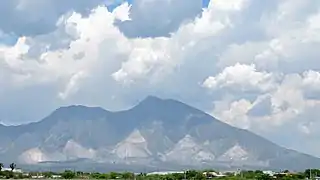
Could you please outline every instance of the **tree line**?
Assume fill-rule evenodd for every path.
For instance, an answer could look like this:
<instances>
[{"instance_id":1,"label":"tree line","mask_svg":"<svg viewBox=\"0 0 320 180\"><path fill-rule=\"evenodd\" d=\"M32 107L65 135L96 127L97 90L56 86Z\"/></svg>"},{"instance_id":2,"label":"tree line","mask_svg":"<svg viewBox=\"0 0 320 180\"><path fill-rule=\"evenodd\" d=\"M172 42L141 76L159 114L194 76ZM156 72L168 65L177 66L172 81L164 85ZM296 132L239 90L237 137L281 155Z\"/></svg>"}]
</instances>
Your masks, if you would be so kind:
<instances>
[{"instance_id":1,"label":"tree line","mask_svg":"<svg viewBox=\"0 0 320 180\"><path fill-rule=\"evenodd\" d=\"M183 179L192 180L201 180L214 178L224 180L272 180L276 179L281 180L292 180L309 179L313 179L320 175L320 169L307 169L302 172L291 172L287 170L271 175L259 170L255 170L241 171L237 173L225 173L223 177L208 176L209 172L219 172L212 170L192 170L184 171L184 173L159 174L149 174L143 173L135 174L131 172L110 172L106 173L92 172L87 172L66 170L62 172L31 172L27 173L15 172L16 164L12 163L8 166L10 170L3 171L4 165L0 162L0 178L13 179L28 179L32 178L63 179L103 179L144 180L185 180Z\"/></svg>"}]
</instances>

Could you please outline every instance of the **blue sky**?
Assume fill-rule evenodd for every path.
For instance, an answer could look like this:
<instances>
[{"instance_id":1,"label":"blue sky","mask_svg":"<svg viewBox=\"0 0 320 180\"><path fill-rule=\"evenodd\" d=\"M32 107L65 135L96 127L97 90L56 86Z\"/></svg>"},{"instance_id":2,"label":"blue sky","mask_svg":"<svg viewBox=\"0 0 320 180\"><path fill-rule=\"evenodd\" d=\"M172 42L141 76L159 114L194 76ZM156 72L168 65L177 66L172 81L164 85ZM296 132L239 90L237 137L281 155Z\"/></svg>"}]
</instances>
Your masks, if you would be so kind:
<instances>
[{"instance_id":1,"label":"blue sky","mask_svg":"<svg viewBox=\"0 0 320 180\"><path fill-rule=\"evenodd\" d=\"M194 106L231 125L252 131L281 145L315 155L320 157L318 150L320 146L319 118L320 98L320 51L320 0L303 1L299 0L229 0L216 0L211 2L199 0L135 0L130 10L126 5L117 3L111 12L100 4L115 2L111 0L71 0L67 1L45 0L38 1L8 0L1 0L0 8L0 122L7 124L17 124L38 121L60 106L79 104L102 107L111 110L119 110L131 107L150 94L165 98L174 98Z\"/></svg>"},{"instance_id":2,"label":"blue sky","mask_svg":"<svg viewBox=\"0 0 320 180\"><path fill-rule=\"evenodd\" d=\"M19 37L20 36L18 36L14 33L8 33L10 34L6 34L6 36L0 36L0 42L4 43L5 44L12 45L16 43L16 42ZM111 11L112 11L117 7L123 2L122 0L119 0L115 1L112 5L108 5L108 9ZM210 1L211 0L202 0L203 9L204 7L205 9L208 5ZM133 0L129 0L125 1L128 2L130 4L134 3L133 2ZM106 2L108 2L107 0Z\"/></svg>"},{"instance_id":3,"label":"blue sky","mask_svg":"<svg viewBox=\"0 0 320 180\"><path fill-rule=\"evenodd\" d=\"M114 5L110 5L109 7L111 11L112 10L116 7L121 4L121 1L114 3ZM210 1L211 0L202 0L203 7L207 7ZM129 2L127 3L132 4L133 0L128 0L125 2Z\"/></svg>"},{"instance_id":4,"label":"blue sky","mask_svg":"<svg viewBox=\"0 0 320 180\"><path fill-rule=\"evenodd\" d=\"M7 45L14 45L19 37L18 37L14 35L5 35L7 36L0 37L0 42Z\"/></svg>"}]
</instances>

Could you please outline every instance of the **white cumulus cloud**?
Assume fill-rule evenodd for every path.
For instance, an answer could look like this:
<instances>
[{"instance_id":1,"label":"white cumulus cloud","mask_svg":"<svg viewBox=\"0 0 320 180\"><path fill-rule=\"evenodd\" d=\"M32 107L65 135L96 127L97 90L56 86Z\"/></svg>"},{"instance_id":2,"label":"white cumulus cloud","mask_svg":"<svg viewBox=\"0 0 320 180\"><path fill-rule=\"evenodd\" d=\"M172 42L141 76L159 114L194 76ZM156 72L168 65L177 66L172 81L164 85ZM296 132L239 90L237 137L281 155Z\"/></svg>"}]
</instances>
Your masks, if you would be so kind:
<instances>
[{"instance_id":1,"label":"white cumulus cloud","mask_svg":"<svg viewBox=\"0 0 320 180\"><path fill-rule=\"evenodd\" d=\"M60 1L10 1L6 0L0 3L0 108L0 121L7 123L37 121L57 107L68 104L80 104L101 106L111 110L117 110L129 107L149 94L178 99L195 106L214 115L222 121L238 127L248 129L265 136L282 145L320 156L318 152L313 151L314 147L319 147L320 143L316 140L320 135L315 128L320 122L317 118L320 101L320 20L320 4L318 0L301 1L297 0L263 0L259 1L249 0L211 0L208 7L203 8L200 0L137 0L130 5L125 2L113 10L108 9L106 3L99 0L89 1ZM303 140L312 139L313 145ZM294 133L296 138L287 138ZM298 144L294 139L301 139Z\"/></svg>"}]
</instances>

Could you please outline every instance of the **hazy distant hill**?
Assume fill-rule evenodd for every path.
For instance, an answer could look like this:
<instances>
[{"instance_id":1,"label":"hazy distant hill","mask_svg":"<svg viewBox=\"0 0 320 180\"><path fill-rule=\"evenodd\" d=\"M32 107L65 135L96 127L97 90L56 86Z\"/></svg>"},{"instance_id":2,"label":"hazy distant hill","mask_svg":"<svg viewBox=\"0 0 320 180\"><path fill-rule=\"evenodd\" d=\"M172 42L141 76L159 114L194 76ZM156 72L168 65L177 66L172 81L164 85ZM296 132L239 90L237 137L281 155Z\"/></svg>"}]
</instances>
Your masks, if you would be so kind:
<instances>
[{"instance_id":1,"label":"hazy distant hill","mask_svg":"<svg viewBox=\"0 0 320 180\"><path fill-rule=\"evenodd\" d=\"M20 164L41 165L66 165L75 164L79 165L94 164L98 166L105 163L119 168L132 166L139 167L173 167L177 168L189 166L194 167L244 167L298 169L320 166L320 160L314 157L283 148L267 140L248 131L235 128L224 123L199 110L174 100L165 100L154 97L148 97L132 109L119 112L110 112L103 109L81 106L61 107L40 122L17 126L0 126L0 160L4 162L16 161Z\"/></svg>"}]
</instances>

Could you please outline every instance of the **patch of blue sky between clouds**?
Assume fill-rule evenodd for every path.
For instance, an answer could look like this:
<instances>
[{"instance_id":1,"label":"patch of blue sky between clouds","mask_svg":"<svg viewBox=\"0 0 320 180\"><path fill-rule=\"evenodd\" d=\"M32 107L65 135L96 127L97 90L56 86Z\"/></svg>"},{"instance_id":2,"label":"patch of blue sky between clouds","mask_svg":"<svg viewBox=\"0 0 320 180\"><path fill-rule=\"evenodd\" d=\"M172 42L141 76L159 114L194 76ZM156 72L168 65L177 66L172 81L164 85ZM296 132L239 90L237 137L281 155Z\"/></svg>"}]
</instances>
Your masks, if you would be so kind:
<instances>
[{"instance_id":1,"label":"patch of blue sky between clouds","mask_svg":"<svg viewBox=\"0 0 320 180\"><path fill-rule=\"evenodd\" d=\"M202 0L203 6L204 7L208 7L210 0Z\"/></svg>"},{"instance_id":2,"label":"patch of blue sky between clouds","mask_svg":"<svg viewBox=\"0 0 320 180\"><path fill-rule=\"evenodd\" d=\"M0 31L0 44L12 46L13 45L16 43L19 37L14 35L2 34Z\"/></svg>"},{"instance_id":3,"label":"patch of blue sky between clouds","mask_svg":"<svg viewBox=\"0 0 320 180\"><path fill-rule=\"evenodd\" d=\"M107 5L108 10L112 12L113 10L124 2L129 2L127 3L132 4L134 0L116 0L116 2L110 5ZM204 8L208 7L210 0L202 0L202 3Z\"/></svg>"},{"instance_id":4,"label":"patch of blue sky between clouds","mask_svg":"<svg viewBox=\"0 0 320 180\"><path fill-rule=\"evenodd\" d=\"M132 4L134 0L116 0L113 4L109 5L107 3L107 7L110 12L114 11L113 10L124 2L129 2L127 3Z\"/></svg>"},{"instance_id":5,"label":"patch of blue sky between clouds","mask_svg":"<svg viewBox=\"0 0 320 180\"><path fill-rule=\"evenodd\" d=\"M14 45L17 41L19 37L17 35L11 34L5 34L0 32L0 44L8 45L10 46ZM108 1L106 0L106 5L108 9L108 10L112 12L113 10L124 2L129 2L127 3L131 4L135 1L133 0L115 0L113 4L108 3ZM202 0L202 3L204 8L207 7L210 1L211 0Z\"/></svg>"}]
</instances>

